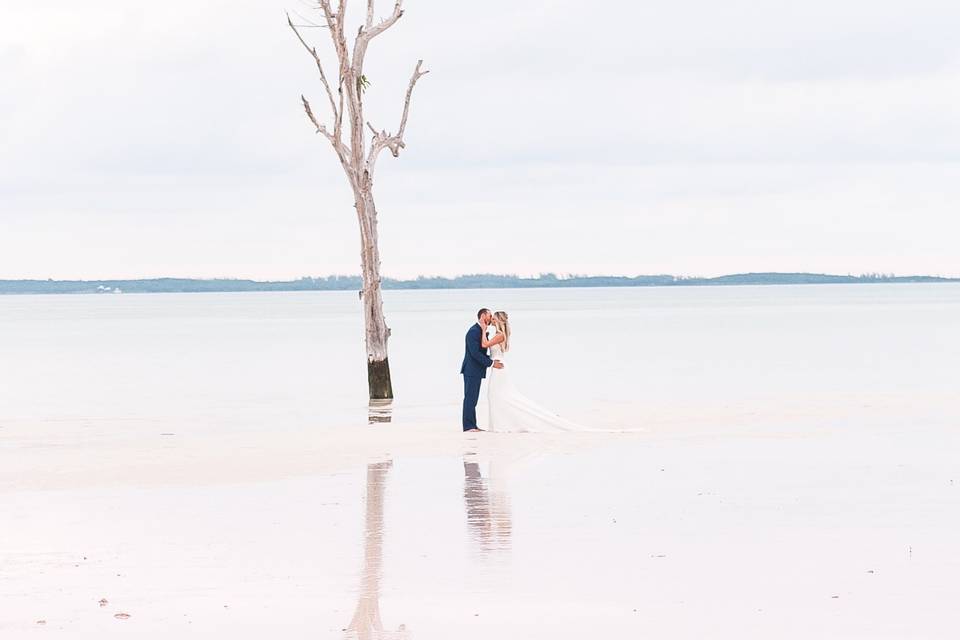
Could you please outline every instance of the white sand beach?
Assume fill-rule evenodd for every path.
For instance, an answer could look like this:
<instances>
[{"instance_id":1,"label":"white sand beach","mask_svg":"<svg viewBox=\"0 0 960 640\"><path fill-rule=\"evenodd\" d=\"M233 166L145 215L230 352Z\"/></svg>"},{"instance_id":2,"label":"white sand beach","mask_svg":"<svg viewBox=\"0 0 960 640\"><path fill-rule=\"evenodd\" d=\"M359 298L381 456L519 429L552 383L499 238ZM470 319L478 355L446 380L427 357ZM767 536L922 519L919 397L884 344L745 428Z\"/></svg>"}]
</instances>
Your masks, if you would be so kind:
<instances>
[{"instance_id":1,"label":"white sand beach","mask_svg":"<svg viewBox=\"0 0 960 640\"><path fill-rule=\"evenodd\" d=\"M0 466L0 516L5 526L0 585L0 630L4 638L214 637L369 638L533 638L625 637L942 638L950 626L960 560L954 538L960 523L956 458L960 437L942 405L920 420L879 413L875 424L807 424L710 429L710 424L654 425L641 433L537 435L483 434L465 436L447 428L380 424L317 435L259 432L228 439L155 434L114 441L107 430L91 429L71 442L49 429L4 428Z\"/></svg>"}]
</instances>

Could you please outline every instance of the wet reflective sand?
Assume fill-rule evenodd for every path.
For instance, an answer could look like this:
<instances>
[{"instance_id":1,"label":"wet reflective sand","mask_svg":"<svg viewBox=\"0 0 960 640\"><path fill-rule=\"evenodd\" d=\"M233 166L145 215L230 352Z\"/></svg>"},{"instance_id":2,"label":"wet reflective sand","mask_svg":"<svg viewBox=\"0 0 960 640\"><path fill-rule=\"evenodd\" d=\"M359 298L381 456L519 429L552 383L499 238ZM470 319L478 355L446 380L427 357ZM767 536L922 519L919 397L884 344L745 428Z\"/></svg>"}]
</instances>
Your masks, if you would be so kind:
<instances>
[{"instance_id":1,"label":"wet reflective sand","mask_svg":"<svg viewBox=\"0 0 960 640\"><path fill-rule=\"evenodd\" d=\"M357 465L291 476L283 472L284 455L274 461L273 477L249 481L188 476L173 484L133 471L81 489L39 488L2 492L0 515L6 527L0 586L0 631L5 639L42 633L67 638L139 637L322 638L496 638L671 637L682 638L809 637L935 638L950 627L960 558L954 535L960 525L955 455L960 437L942 425L916 424L840 430L752 430L723 433L601 435L569 442L460 437L455 451L407 448L401 456L378 452ZM182 456L208 455L185 446Z\"/></svg>"}]
</instances>

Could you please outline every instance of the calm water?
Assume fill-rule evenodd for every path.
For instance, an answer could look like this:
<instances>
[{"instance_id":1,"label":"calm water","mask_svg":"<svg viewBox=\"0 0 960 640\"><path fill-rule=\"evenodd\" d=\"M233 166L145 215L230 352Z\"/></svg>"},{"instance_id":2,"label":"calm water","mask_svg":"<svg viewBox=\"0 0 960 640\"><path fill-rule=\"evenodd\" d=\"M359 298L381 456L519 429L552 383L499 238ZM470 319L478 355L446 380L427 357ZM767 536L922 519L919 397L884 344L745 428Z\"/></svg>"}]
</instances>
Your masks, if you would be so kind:
<instances>
[{"instance_id":1,"label":"calm water","mask_svg":"<svg viewBox=\"0 0 960 640\"><path fill-rule=\"evenodd\" d=\"M393 420L458 421L462 337L480 305L509 311L514 327L513 373L525 392L573 419L599 424L641 424L647 417L690 406L748 408L766 403L852 403L876 396L904 398L956 394L960 344L960 286L921 284L540 290L386 291L387 320L393 331L391 356L397 400ZM348 422L367 422L365 367L358 299L354 292L0 296L0 421L116 421L177 423L183 428L236 428L267 423L274 429Z\"/></svg>"}]
</instances>

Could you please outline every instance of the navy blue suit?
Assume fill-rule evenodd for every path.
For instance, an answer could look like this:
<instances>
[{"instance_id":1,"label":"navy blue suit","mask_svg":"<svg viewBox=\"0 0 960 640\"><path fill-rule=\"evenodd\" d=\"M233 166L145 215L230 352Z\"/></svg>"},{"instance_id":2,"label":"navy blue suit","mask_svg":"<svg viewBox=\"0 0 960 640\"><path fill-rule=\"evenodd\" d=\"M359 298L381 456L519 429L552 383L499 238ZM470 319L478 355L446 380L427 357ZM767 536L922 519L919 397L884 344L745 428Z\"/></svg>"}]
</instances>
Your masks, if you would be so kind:
<instances>
[{"instance_id":1,"label":"navy blue suit","mask_svg":"<svg viewBox=\"0 0 960 640\"><path fill-rule=\"evenodd\" d=\"M479 324L475 324L467 331L465 339L465 353L460 373L464 376L464 393L462 419L463 431L477 428L476 415L476 407L479 397L481 382L485 377L487 368L494 363L482 347L482 330Z\"/></svg>"}]
</instances>

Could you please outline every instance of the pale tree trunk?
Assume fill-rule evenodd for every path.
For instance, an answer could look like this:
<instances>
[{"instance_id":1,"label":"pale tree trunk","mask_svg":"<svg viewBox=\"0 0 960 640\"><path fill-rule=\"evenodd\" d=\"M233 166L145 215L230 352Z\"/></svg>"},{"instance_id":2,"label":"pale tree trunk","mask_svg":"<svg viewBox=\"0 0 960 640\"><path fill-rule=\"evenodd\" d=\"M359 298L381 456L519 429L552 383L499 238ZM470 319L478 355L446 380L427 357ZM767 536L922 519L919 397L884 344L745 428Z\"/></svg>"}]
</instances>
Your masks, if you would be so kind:
<instances>
[{"instance_id":1,"label":"pale tree trunk","mask_svg":"<svg viewBox=\"0 0 960 640\"><path fill-rule=\"evenodd\" d=\"M377 229L377 215L373 198L371 193L362 193L356 203L357 211L362 231L361 258L363 285L361 296L365 326L365 340L367 352L368 379L369 395L370 399L384 399L393 398L393 394L387 347L390 331L386 324L383 309L381 289L380 262Z\"/></svg>"},{"instance_id":2,"label":"pale tree trunk","mask_svg":"<svg viewBox=\"0 0 960 640\"><path fill-rule=\"evenodd\" d=\"M390 333L383 312L376 209L373 194L373 179L376 162L381 151L388 148L395 158L405 146L403 138L413 89L418 79L428 71L421 71L422 60L418 61L407 88L401 118L396 134L374 128L363 116L363 93L368 83L363 71L364 60L370 41L396 23L403 14L400 0L396 1L392 15L374 25L374 0L367 0L365 21L354 41L351 54L345 35L345 20L347 0L339 0L335 10L330 0L319 0L318 5L323 14L338 59L339 75L336 100L316 49L306 42L288 15L288 24L315 61L333 116L333 132L316 118L307 99L301 95L303 107L312 124L331 144L343 168L353 192L361 239L362 301L367 359L369 396L371 400L393 399L393 393L388 356L387 344ZM345 114L349 131L349 144L343 141L343 124ZM368 147L366 139L366 128L372 133Z\"/></svg>"}]
</instances>

